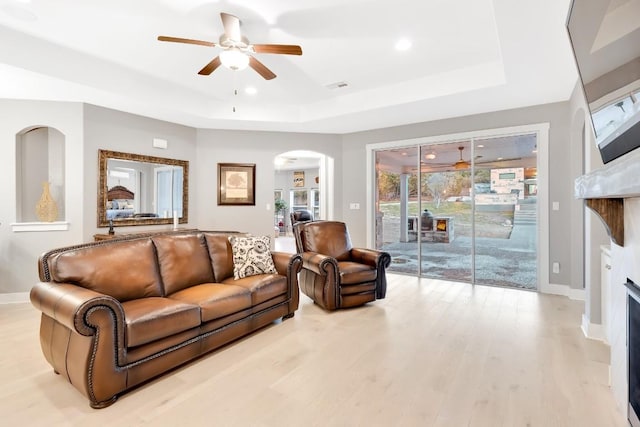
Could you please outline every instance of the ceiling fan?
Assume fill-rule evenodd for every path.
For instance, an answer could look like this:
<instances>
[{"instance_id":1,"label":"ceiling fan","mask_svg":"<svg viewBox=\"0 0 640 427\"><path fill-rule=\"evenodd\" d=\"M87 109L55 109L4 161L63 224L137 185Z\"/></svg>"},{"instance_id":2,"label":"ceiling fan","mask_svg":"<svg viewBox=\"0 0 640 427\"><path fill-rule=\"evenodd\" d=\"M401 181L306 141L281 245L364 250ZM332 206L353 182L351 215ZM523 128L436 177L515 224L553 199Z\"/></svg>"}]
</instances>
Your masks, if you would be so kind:
<instances>
[{"instance_id":1,"label":"ceiling fan","mask_svg":"<svg viewBox=\"0 0 640 427\"><path fill-rule=\"evenodd\" d=\"M465 148L463 146L459 146L458 149L460 153L460 159L457 161L452 165L455 170L462 170L467 169L471 166L469 162L465 161L462 156L462 152Z\"/></svg>"},{"instance_id":2,"label":"ceiling fan","mask_svg":"<svg viewBox=\"0 0 640 427\"><path fill-rule=\"evenodd\" d=\"M224 30L217 43L208 41L166 36L158 36L159 41L182 43L222 48L222 52L200 70L197 74L204 75L209 75L221 65L233 70L240 70L249 66L265 79L270 80L277 76L261 62L250 54L260 53L302 55L302 48L297 45L267 44L251 44L248 39L241 34L240 27L240 18L224 12L220 14Z\"/></svg>"},{"instance_id":3,"label":"ceiling fan","mask_svg":"<svg viewBox=\"0 0 640 427\"><path fill-rule=\"evenodd\" d=\"M460 145L458 148L460 156L459 160L452 164L448 163L440 163L428 162L424 164L431 169L429 170L447 170L451 168L455 170L465 170L471 168L471 162L463 159L463 153L464 147ZM509 158L505 159L501 158L494 160L488 160L480 161L483 156L479 155L475 157L474 162L476 166L489 167L496 166L494 167L499 167L506 163L511 161L522 160L522 157ZM424 156L427 160L431 160L435 158L435 153L434 151Z\"/></svg>"}]
</instances>

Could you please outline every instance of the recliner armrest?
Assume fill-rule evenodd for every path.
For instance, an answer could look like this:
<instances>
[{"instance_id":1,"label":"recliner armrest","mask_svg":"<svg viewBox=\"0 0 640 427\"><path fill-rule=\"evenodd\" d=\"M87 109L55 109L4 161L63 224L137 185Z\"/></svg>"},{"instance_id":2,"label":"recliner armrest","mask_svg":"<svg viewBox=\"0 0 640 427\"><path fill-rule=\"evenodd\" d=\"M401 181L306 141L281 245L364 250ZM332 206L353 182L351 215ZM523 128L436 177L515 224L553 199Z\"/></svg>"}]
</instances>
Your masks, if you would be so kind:
<instances>
[{"instance_id":1,"label":"recliner armrest","mask_svg":"<svg viewBox=\"0 0 640 427\"><path fill-rule=\"evenodd\" d=\"M386 268L390 263L390 255L385 252L371 249L363 248L352 248L350 253L352 261L361 263L369 265L373 267L378 267L382 261L383 265L386 261L388 263L383 267Z\"/></svg>"},{"instance_id":2,"label":"recliner armrest","mask_svg":"<svg viewBox=\"0 0 640 427\"><path fill-rule=\"evenodd\" d=\"M302 254L303 268L310 270L319 275L324 276L331 274L337 275L338 269L338 264L336 259L332 257L314 252L303 252Z\"/></svg>"},{"instance_id":3,"label":"recliner armrest","mask_svg":"<svg viewBox=\"0 0 640 427\"><path fill-rule=\"evenodd\" d=\"M386 275L385 271L389 266L391 262L391 257L389 253L383 251L361 248L353 248L351 251L351 256L353 261L360 262L376 268L378 277L376 287L376 298L381 299L385 298L387 285L386 282Z\"/></svg>"}]
</instances>

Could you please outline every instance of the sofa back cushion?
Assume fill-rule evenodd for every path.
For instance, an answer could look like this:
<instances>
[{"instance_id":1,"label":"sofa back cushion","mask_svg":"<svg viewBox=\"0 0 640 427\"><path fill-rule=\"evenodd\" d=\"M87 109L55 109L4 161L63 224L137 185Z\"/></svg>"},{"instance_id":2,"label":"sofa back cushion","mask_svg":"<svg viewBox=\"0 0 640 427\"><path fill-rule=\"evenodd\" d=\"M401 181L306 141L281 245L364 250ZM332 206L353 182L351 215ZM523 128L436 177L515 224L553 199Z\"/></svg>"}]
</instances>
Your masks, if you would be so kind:
<instances>
[{"instance_id":1,"label":"sofa back cushion","mask_svg":"<svg viewBox=\"0 0 640 427\"><path fill-rule=\"evenodd\" d=\"M157 251L158 262L164 288L164 294L169 295L185 288L204 283L212 283L214 279L208 252L204 240L200 234L182 234L178 235L166 235L156 236L152 238Z\"/></svg>"},{"instance_id":2,"label":"sofa back cushion","mask_svg":"<svg viewBox=\"0 0 640 427\"><path fill-rule=\"evenodd\" d=\"M162 292L160 276L157 266L154 247L150 239L115 241L104 244L69 250L56 254L49 259L49 267L51 279L56 282L63 282L72 283L97 292L111 296L122 302L145 297L161 296Z\"/></svg>"},{"instance_id":3,"label":"sofa back cushion","mask_svg":"<svg viewBox=\"0 0 640 427\"><path fill-rule=\"evenodd\" d=\"M340 261L345 261L350 259L350 252L353 246L345 223L336 221L312 221L314 222L300 223L296 225L299 233L300 242L302 251L308 251L330 256Z\"/></svg>"},{"instance_id":4,"label":"sofa back cushion","mask_svg":"<svg viewBox=\"0 0 640 427\"><path fill-rule=\"evenodd\" d=\"M216 282L219 283L228 278L234 276L234 269L232 247L228 239L231 234L225 233L217 233L205 232L204 235L208 249L214 276ZM239 236L245 236L241 233L233 234Z\"/></svg>"}]
</instances>

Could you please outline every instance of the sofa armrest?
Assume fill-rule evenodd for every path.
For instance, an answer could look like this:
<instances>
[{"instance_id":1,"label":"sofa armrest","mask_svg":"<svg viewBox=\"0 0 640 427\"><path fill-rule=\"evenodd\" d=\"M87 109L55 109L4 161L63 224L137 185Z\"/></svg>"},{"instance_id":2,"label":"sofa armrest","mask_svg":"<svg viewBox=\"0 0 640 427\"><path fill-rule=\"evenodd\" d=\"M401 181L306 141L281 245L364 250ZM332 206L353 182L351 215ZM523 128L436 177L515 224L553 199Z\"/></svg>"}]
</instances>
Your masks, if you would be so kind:
<instances>
[{"instance_id":1,"label":"sofa armrest","mask_svg":"<svg viewBox=\"0 0 640 427\"><path fill-rule=\"evenodd\" d=\"M285 276L292 274L290 273L297 274L301 266L300 255L296 254L275 251L271 251L273 261L278 274Z\"/></svg>"},{"instance_id":2,"label":"sofa armrest","mask_svg":"<svg viewBox=\"0 0 640 427\"><path fill-rule=\"evenodd\" d=\"M30 294L31 303L42 312L40 339L43 354L56 372L67 378L69 382L88 398L92 407L99 408L107 406L115 401L117 393L127 388L127 370L122 368L125 364L125 327L124 312L119 301L112 297L70 283L40 282L33 287Z\"/></svg>"},{"instance_id":3,"label":"sofa armrest","mask_svg":"<svg viewBox=\"0 0 640 427\"><path fill-rule=\"evenodd\" d=\"M282 275L287 277L289 305L289 313L286 317L291 317L298 308L299 302L299 289L298 274L302 268L302 260L301 255L282 252L272 251L272 257L278 274Z\"/></svg>"},{"instance_id":4,"label":"sofa armrest","mask_svg":"<svg viewBox=\"0 0 640 427\"><path fill-rule=\"evenodd\" d=\"M88 313L95 308L106 308L112 311L121 328L124 324L124 312L119 301L112 297L75 285L67 283L40 282L31 289L30 298L33 305L45 314L70 329L84 336L90 336L95 334L95 328L86 319Z\"/></svg>"}]
</instances>

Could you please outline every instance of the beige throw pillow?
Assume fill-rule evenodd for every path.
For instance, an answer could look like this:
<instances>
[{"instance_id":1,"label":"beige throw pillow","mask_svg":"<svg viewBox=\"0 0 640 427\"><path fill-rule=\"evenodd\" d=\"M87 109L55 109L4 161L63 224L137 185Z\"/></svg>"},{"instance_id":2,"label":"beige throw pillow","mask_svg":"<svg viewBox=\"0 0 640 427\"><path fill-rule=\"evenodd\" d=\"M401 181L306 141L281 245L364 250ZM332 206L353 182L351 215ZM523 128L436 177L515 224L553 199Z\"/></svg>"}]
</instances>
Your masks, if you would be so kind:
<instances>
[{"instance_id":1,"label":"beige throw pillow","mask_svg":"<svg viewBox=\"0 0 640 427\"><path fill-rule=\"evenodd\" d=\"M267 273L277 274L270 250L270 240L269 236L251 237L228 236L232 247L234 270L234 279L237 280L242 278L259 274L269 274Z\"/></svg>"}]
</instances>

